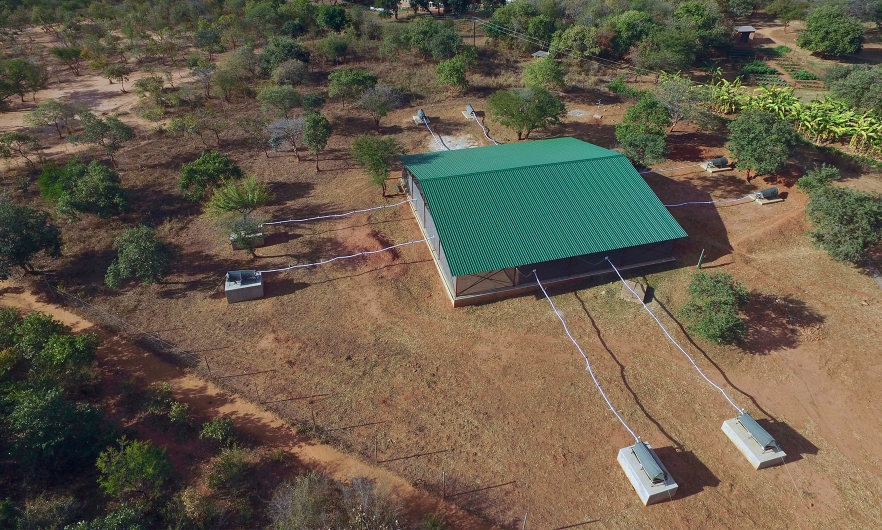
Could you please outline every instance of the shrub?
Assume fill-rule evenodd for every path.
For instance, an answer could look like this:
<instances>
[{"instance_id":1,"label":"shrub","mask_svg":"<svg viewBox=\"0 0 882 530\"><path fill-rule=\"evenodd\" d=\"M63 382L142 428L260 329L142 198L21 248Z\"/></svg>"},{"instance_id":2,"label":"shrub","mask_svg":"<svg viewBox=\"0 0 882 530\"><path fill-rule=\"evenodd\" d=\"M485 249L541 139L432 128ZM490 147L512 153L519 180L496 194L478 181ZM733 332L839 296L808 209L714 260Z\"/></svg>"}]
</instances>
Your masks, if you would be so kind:
<instances>
[{"instance_id":1,"label":"shrub","mask_svg":"<svg viewBox=\"0 0 882 530\"><path fill-rule=\"evenodd\" d=\"M173 426L177 427L179 429L185 429L189 427L191 418L189 411L189 405L185 403L174 401L169 408L168 417Z\"/></svg>"},{"instance_id":2,"label":"shrub","mask_svg":"<svg viewBox=\"0 0 882 530\"><path fill-rule=\"evenodd\" d=\"M240 179L245 175L240 167L223 155L215 151L202 154L198 159L182 166L182 173L179 186L185 199L198 201L204 198L210 188L214 187L226 180L233 179Z\"/></svg>"},{"instance_id":3,"label":"shrub","mask_svg":"<svg viewBox=\"0 0 882 530\"><path fill-rule=\"evenodd\" d=\"M162 383L151 383L147 389L147 412L151 414L164 414L171 406L175 401L171 387L166 381Z\"/></svg>"},{"instance_id":4,"label":"shrub","mask_svg":"<svg viewBox=\"0 0 882 530\"><path fill-rule=\"evenodd\" d=\"M815 75L815 74L804 69L799 70L791 73L791 78L798 80L820 80L819 76Z\"/></svg>"},{"instance_id":5,"label":"shrub","mask_svg":"<svg viewBox=\"0 0 882 530\"><path fill-rule=\"evenodd\" d=\"M696 272L688 289L690 297L677 314L687 322L687 329L712 343L721 344L729 344L742 339L746 336L746 326L739 313L739 309L749 303L749 294L743 284L735 282L731 275L724 273L709 274L704 272Z\"/></svg>"},{"instance_id":6,"label":"shrub","mask_svg":"<svg viewBox=\"0 0 882 530\"><path fill-rule=\"evenodd\" d=\"M127 191L122 187L118 172L97 161L92 161L88 166L76 160L72 160L60 167L53 164L45 164L37 181L42 196L56 205L58 212L69 219L74 220L82 213L92 213L104 218L123 213L127 207Z\"/></svg>"},{"instance_id":7,"label":"shrub","mask_svg":"<svg viewBox=\"0 0 882 530\"><path fill-rule=\"evenodd\" d=\"M201 439L213 440L222 446L229 446L235 443L237 437L234 429L232 420L225 417L217 417L203 424L199 437Z\"/></svg>"},{"instance_id":8,"label":"shrub","mask_svg":"<svg viewBox=\"0 0 882 530\"><path fill-rule=\"evenodd\" d=\"M251 466L248 460L249 453L244 449L237 447L229 447L223 449L221 453L214 460L211 465L207 480L208 486L214 490L223 490L231 492L237 492L243 489L247 482L247 473Z\"/></svg>"},{"instance_id":9,"label":"shrub","mask_svg":"<svg viewBox=\"0 0 882 530\"><path fill-rule=\"evenodd\" d=\"M148 284L156 283L162 280L170 271L171 253L169 248L162 242L156 239L156 231L142 225L127 230L114 239L114 246L117 250L117 257L108 268L105 278L105 283L112 289L118 289L126 279L137 278L141 283Z\"/></svg>"},{"instance_id":10,"label":"shrub","mask_svg":"<svg viewBox=\"0 0 882 530\"><path fill-rule=\"evenodd\" d=\"M100 473L98 482L104 492L117 499L121 499L133 496L142 500L151 500L162 495L165 483L171 478L172 466L164 449L156 447L149 441L129 441L124 437L118 440L119 448L109 447L99 455L96 465Z\"/></svg>"},{"instance_id":11,"label":"shrub","mask_svg":"<svg viewBox=\"0 0 882 530\"><path fill-rule=\"evenodd\" d=\"M742 73L746 75L780 75L781 72L762 61L753 61L746 64L742 69Z\"/></svg>"}]
</instances>

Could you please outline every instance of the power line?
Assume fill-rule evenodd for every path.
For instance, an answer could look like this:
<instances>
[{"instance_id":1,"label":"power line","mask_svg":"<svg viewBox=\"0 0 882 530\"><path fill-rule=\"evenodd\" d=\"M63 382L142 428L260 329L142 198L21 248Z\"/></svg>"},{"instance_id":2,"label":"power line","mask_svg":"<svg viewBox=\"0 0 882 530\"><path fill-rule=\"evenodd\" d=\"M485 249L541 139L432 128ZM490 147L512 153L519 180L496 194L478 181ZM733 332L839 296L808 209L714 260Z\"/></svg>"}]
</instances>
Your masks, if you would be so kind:
<instances>
[{"instance_id":1,"label":"power line","mask_svg":"<svg viewBox=\"0 0 882 530\"><path fill-rule=\"evenodd\" d=\"M413 199L408 200L389 205L385 205L338 214L333 214L313 217L300 219L293 219L269 222L262 223L260 226L264 226L281 224L306 222L325 219L345 217L350 215L378 210L397 206L408 203L413 202Z\"/></svg>"},{"instance_id":2,"label":"power line","mask_svg":"<svg viewBox=\"0 0 882 530\"><path fill-rule=\"evenodd\" d=\"M405 246L428 241L435 238L431 237L394 245L373 251L365 251L350 255L335 257L334 258L314 263L293 265L288 267L267 270L257 271L262 274L281 272L296 269L317 266L327 264L335 261L354 258L383 252Z\"/></svg>"},{"instance_id":3,"label":"power line","mask_svg":"<svg viewBox=\"0 0 882 530\"><path fill-rule=\"evenodd\" d=\"M533 271L524 277L534 276L547 301L549 302L553 311L560 321L566 334L575 346L585 361L587 369L596 387L609 408L624 427L634 438L636 443L640 443L640 439L628 425L615 409L600 385L594 373L589 360L587 356L570 332L565 321L546 291L537 274L535 268Z\"/></svg>"},{"instance_id":4,"label":"power line","mask_svg":"<svg viewBox=\"0 0 882 530\"><path fill-rule=\"evenodd\" d=\"M656 322L670 341L686 356L696 370L706 381L720 392L725 398L740 414L744 414L745 411L732 401L732 400L723 389L708 378L695 362L693 358L688 354L672 336L664 326L659 319L648 307L643 300L641 296L629 286L618 270L609 258L605 257L608 262L623 284L640 302L643 307Z\"/></svg>"}]
</instances>

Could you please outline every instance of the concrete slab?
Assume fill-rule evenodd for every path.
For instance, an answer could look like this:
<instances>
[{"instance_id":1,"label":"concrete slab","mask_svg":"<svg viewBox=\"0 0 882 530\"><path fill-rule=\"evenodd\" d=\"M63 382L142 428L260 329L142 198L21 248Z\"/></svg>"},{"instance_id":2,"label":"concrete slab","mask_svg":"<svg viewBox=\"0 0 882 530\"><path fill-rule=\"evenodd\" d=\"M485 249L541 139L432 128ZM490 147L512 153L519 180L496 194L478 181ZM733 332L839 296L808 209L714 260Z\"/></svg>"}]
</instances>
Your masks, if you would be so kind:
<instances>
[{"instance_id":1,"label":"concrete slab","mask_svg":"<svg viewBox=\"0 0 882 530\"><path fill-rule=\"evenodd\" d=\"M225 287L225 293L228 303L233 303L250 300L263 298L264 294L263 281L262 275L259 271L249 270L243 271L229 271L226 276Z\"/></svg>"},{"instance_id":2,"label":"concrete slab","mask_svg":"<svg viewBox=\"0 0 882 530\"><path fill-rule=\"evenodd\" d=\"M785 463L786 453L779 449L765 449L759 445L746 429L738 421L736 417L723 422L722 430L756 470Z\"/></svg>"},{"instance_id":3,"label":"concrete slab","mask_svg":"<svg viewBox=\"0 0 882 530\"><path fill-rule=\"evenodd\" d=\"M764 205L776 203L785 201L785 200L779 197L771 199L768 199L759 197L754 200L759 204Z\"/></svg>"},{"instance_id":4,"label":"concrete slab","mask_svg":"<svg viewBox=\"0 0 882 530\"><path fill-rule=\"evenodd\" d=\"M672 499L677 490L678 485L670 475L649 444L645 442L637 442L644 444L664 473L665 478L664 482L653 483L643 468L634 451L632 446L620 449L617 460L640 498L644 505L648 505Z\"/></svg>"},{"instance_id":5,"label":"concrete slab","mask_svg":"<svg viewBox=\"0 0 882 530\"><path fill-rule=\"evenodd\" d=\"M646 298L646 287L639 283L628 280L624 280L627 286L623 284L621 292L621 298L624 300L634 302L636 303L645 302ZM636 298L632 290L638 294Z\"/></svg>"}]
</instances>

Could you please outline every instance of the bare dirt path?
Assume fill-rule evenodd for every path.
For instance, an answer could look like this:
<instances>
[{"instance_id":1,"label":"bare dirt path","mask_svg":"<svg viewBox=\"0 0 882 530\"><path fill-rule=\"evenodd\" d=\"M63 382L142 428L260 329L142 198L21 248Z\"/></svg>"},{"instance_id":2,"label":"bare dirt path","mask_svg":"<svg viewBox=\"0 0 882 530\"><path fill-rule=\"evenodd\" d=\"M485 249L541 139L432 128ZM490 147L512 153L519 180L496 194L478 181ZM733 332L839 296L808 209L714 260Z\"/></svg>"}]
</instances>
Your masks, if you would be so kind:
<instances>
[{"instance_id":1,"label":"bare dirt path","mask_svg":"<svg viewBox=\"0 0 882 530\"><path fill-rule=\"evenodd\" d=\"M17 308L27 311L40 311L48 313L77 332L89 330L98 332L105 341L98 351L98 365L110 366L129 375L145 386L153 382L169 382L177 399L188 404L197 415L204 417L226 416L232 419L237 430L254 439L261 441L264 447L287 451L307 466L342 480L358 477L365 477L375 480L380 487L388 488L406 507L407 516L413 523L421 521L427 513L441 513L452 528L468 530L492 529L496 527L436 497L416 488L397 475L345 454L330 446L315 443L291 430L280 418L248 401L190 373L180 367L159 359L132 344L124 338L100 331L94 324L59 306L41 301L33 293L0 281L0 306Z\"/></svg>"}]
</instances>

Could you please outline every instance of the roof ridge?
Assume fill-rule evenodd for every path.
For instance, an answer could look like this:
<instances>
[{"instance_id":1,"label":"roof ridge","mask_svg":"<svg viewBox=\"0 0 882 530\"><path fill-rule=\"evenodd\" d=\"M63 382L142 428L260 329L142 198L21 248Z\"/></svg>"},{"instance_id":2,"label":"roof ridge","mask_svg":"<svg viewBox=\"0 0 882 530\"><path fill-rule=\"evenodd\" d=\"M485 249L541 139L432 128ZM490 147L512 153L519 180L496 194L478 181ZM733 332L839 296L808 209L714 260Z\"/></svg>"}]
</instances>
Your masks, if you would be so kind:
<instances>
[{"instance_id":1,"label":"roof ridge","mask_svg":"<svg viewBox=\"0 0 882 530\"><path fill-rule=\"evenodd\" d=\"M613 154L600 157L592 157L573 160L562 161L546 163L540 163L529 165L523 165L510 168L503 168L486 170L482 170L438 176L431 176L426 178L422 178L414 174L417 180L441 180L468 175L473 175L483 173L495 173L503 171L519 170L540 167L558 166L564 164L580 163L598 160L604 160L612 158L626 157L623 153L613 152Z\"/></svg>"}]
</instances>

